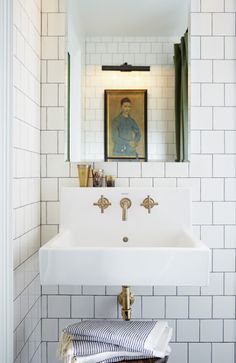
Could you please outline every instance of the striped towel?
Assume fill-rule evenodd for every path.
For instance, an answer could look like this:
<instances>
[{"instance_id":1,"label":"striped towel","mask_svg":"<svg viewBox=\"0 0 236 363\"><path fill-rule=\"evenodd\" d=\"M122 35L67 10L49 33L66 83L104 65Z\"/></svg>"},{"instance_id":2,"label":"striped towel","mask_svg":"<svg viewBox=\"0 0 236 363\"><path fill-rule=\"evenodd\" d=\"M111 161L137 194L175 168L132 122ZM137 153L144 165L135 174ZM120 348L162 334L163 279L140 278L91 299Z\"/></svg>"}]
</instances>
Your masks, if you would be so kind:
<instances>
[{"instance_id":1,"label":"striped towel","mask_svg":"<svg viewBox=\"0 0 236 363\"><path fill-rule=\"evenodd\" d=\"M64 329L59 348L59 356L67 363L96 363L100 362L104 363L117 362L124 360L144 359L153 358L163 358L170 353L169 341L171 337L172 331L166 322L142 321L92 320L90 321L85 321L71 325Z\"/></svg>"}]
</instances>

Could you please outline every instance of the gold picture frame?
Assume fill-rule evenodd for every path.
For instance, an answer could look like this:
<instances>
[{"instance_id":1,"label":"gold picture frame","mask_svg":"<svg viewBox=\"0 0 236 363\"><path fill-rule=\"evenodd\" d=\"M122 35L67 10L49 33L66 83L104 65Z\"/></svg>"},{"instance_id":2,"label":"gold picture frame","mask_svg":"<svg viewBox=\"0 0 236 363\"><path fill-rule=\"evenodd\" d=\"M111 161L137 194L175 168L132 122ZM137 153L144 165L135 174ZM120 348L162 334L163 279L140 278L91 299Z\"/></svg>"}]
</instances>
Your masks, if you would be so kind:
<instances>
[{"instance_id":1,"label":"gold picture frame","mask_svg":"<svg viewBox=\"0 0 236 363\"><path fill-rule=\"evenodd\" d=\"M104 98L105 102L104 108L105 112L104 133L105 138L104 142L105 148L104 146L105 161L114 160L136 160L147 161L147 89L138 89L132 90L128 90L105 90Z\"/></svg>"}]
</instances>

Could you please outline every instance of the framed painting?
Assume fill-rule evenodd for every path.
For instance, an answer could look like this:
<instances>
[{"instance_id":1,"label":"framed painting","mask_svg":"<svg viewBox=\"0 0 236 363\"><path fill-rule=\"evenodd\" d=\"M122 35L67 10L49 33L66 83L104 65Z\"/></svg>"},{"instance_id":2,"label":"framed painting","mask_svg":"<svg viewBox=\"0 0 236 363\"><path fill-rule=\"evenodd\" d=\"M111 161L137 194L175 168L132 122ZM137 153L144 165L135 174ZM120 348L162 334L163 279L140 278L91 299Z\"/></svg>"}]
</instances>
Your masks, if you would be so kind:
<instances>
[{"instance_id":1,"label":"framed painting","mask_svg":"<svg viewBox=\"0 0 236 363\"><path fill-rule=\"evenodd\" d=\"M104 107L105 111L104 134L105 138L104 142L105 148L105 161L116 159L121 160L134 160L147 161L147 90L142 90L137 89L133 90L105 90L105 98L104 96L105 103Z\"/></svg>"}]
</instances>

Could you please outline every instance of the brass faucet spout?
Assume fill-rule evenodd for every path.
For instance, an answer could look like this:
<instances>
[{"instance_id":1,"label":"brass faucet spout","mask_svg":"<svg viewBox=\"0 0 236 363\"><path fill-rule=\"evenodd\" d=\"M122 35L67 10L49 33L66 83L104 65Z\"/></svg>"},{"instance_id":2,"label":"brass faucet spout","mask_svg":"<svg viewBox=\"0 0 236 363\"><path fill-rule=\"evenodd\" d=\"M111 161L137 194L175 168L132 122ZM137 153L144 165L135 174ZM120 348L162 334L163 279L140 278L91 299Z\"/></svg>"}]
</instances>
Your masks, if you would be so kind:
<instances>
[{"instance_id":1,"label":"brass faucet spout","mask_svg":"<svg viewBox=\"0 0 236 363\"><path fill-rule=\"evenodd\" d=\"M124 205L123 209L122 207L122 221L126 221L127 219L127 205Z\"/></svg>"},{"instance_id":2,"label":"brass faucet spout","mask_svg":"<svg viewBox=\"0 0 236 363\"><path fill-rule=\"evenodd\" d=\"M120 205L122 209L122 221L126 221L127 220L128 210L131 206L132 204L130 199L128 198L124 198L120 201Z\"/></svg>"}]
</instances>

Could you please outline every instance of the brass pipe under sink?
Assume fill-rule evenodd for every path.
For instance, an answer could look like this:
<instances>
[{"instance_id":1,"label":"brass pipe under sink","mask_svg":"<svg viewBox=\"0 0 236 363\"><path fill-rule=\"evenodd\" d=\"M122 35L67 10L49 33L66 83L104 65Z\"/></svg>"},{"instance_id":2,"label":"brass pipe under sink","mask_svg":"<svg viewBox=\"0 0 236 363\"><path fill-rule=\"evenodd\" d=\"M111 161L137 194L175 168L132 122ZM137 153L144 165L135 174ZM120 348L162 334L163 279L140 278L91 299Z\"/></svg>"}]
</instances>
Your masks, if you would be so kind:
<instances>
[{"instance_id":1,"label":"brass pipe under sink","mask_svg":"<svg viewBox=\"0 0 236 363\"><path fill-rule=\"evenodd\" d=\"M122 292L119 294L118 299L119 303L122 307L121 311L123 320L129 321L131 318L131 305L133 304L135 299L133 295L130 290L130 287L128 286L122 286Z\"/></svg>"}]
</instances>

